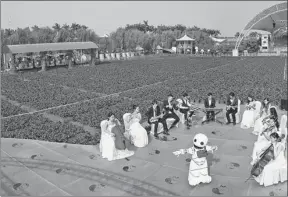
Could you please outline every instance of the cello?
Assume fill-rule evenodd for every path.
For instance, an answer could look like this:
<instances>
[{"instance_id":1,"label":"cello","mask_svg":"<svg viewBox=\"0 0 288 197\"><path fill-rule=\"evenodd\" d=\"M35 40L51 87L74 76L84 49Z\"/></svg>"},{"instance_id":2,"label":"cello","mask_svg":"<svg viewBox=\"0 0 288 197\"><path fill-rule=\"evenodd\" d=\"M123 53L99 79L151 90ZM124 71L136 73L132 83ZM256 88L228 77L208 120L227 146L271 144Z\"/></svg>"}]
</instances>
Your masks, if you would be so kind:
<instances>
[{"instance_id":1,"label":"cello","mask_svg":"<svg viewBox=\"0 0 288 197\"><path fill-rule=\"evenodd\" d=\"M251 169L249 178L244 182L246 182L252 177L258 177L262 172L264 168L270 161L275 159L274 150L274 146L272 143L259 157L257 162L253 165ZM279 139L280 142L285 136L286 135L282 135Z\"/></svg>"}]
</instances>

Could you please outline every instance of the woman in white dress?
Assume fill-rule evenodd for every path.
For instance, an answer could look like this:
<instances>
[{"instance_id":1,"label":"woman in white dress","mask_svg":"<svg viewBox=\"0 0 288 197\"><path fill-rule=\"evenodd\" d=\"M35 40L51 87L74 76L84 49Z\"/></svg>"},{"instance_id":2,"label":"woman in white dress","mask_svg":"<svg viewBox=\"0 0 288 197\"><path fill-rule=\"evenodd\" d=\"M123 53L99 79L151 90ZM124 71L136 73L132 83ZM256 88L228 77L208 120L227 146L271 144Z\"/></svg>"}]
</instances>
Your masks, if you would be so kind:
<instances>
[{"instance_id":1,"label":"woman in white dress","mask_svg":"<svg viewBox=\"0 0 288 197\"><path fill-rule=\"evenodd\" d=\"M256 119L253 132L251 132L255 135L257 135L263 130L263 126L264 126L262 122L264 118L268 117L270 115L269 111L270 113L270 108L271 106L269 98L265 98L262 103L260 114Z\"/></svg>"},{"instance_id":2,"label":"woman in white dress","mask_svg":"<svg viewBox=\"0 0 288 197\"><path fill-rule=\"evenodd\" d=\"M259 176L255 177L255 179L260 185L264 185L265 187L270 186L274 184L278 184L279 182L283 182L287 181L287 160L284 156L285 145L284 144L281 140L282 136L281 138L278 133L274 132L269 136L270 140L270 144L273 144L274 150L274 160L271 160L264 168L262 172Z\"/></svg>"},{"instance_id":3,"label":"woman in white dress","mask_svg":"<svg viewBox=\"0 0 288 197\"><path fill-rule=\"evenodd\" d=\"M112 112L108 113L108 120L105 120L101 122L101 133L100 150L102 154L102 157L107 159L110 161L126 158L131 156L134 155L134 151L130 151L127 149L129 145L129 141L123 136L123 132L120 128L121 124L118 119L116 119L114 114Z\"/></svg>"},{"instance_id":4,"label":"woman in white dress","mask_svg":"<svg viewBox=\"0 0 288 197\"><path fill-rule=\"evenodd\" d=\"M253 127L254 127L255 119L254 112L256 108L256 106L254 98L250 95L248 95L247 101L246 108L243 114L241 125L240 127L243 129L247 129Z\"/></svg>"},{"instance_id":5,"label":"woman in white dress","mask_svg":"<svg viewBox=\"0 0 288 197\"><path fill-rule=\"evenodd\" d=\"M140 122L142 118L140 112L139 106L135 105L133 105L133 113L130 114L128 118L128 130L130 134L131 139L131 143L135 146L140 148L145 147L148 143L148 137L146 129L141 126Z\"/></svg>"},{"instance_id":6,"label":"woman in white dress","mask_svg":"<svg viewBox=\"0 0 288 197\"><path fill-rule=\"evenodd\" d=\"M258 134L258 138L256 142L255 141L254 146L252 154L252 160L251 165L253 165L257 159L257 155L264 149L268 147L270 143L270 139L269 137L271 133L280 131L279 130L279 125L277 112L275 107L271 107L270 110L270 116L263 119L263 130Z\"/></svg>"}]
</instances>

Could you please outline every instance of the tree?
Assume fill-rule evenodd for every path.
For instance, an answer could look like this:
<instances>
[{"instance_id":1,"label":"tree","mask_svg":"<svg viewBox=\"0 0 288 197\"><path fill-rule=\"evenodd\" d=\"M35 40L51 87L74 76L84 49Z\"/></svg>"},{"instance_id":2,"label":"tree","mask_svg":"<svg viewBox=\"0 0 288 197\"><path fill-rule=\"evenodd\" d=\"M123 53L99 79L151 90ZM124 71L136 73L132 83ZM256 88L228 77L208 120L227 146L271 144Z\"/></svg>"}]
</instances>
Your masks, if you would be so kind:
<instances>
[{"instance_id":1,"label":"tree","mask_svg":"<svg viewBox=\"0 0 288 197\"><path fill-rule=\"evenodd\" d=\"M254 38L256 38L258 34L257 32L251 32L249 35L249 37Z\"/></svg>"},{"instance_id":2,"label":"tree","mask_svg":"<svg viewBox=\"0 0 288 197\"><path fill-rule=\"evenodd\" d=\"M57 32L59 32L61 28L60 24L56 23L55 22L54 26L51 27Z\"/></svg>"}]
</instances>

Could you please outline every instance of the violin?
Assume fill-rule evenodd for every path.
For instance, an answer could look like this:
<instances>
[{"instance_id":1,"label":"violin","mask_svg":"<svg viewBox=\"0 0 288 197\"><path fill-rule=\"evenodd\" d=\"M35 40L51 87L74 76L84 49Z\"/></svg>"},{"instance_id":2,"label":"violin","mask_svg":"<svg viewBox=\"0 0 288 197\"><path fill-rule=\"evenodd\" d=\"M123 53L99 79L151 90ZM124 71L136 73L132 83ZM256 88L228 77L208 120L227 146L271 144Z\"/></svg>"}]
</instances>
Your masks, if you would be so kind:
<instances>
[{"instance_id":1,"label":"violin","mask_svg":"<svg viewBox=\"0 0 288 197\"><path fill-rule=\"evenodd\" d=\"M265 132L270 132L276 127L275 123L273 119L270 118L272 117L265 117L267 118L263 119L263 124L267 124L269 126L263 131L262 131L261 135L260 133L261 137Z\"/></svg>"}]
</instances>

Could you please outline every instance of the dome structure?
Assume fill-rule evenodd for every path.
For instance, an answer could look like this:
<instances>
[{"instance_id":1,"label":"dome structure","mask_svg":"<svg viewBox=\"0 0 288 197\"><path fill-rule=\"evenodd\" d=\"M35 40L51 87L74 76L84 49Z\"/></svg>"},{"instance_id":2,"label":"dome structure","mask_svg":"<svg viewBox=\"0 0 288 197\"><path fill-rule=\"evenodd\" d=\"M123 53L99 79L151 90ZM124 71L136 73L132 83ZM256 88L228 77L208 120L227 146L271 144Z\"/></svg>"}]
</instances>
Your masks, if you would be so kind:
<instances>
[{"instance_id":1,"label":"dome structure","mask_svg":"<svg viewBox=\"0 0 288 197\"><path fill-rule=\"evenodd\" d=\"M235 49L238 49L239 46L244 37L252 30L259 30L268 32L274 35L274 32L281 32L281 35L286 34L287 34L287 2L277 4L269 8L264 10L257 15L247 24L238 38L236 44Z\"/></svg>"}]
</instances>

